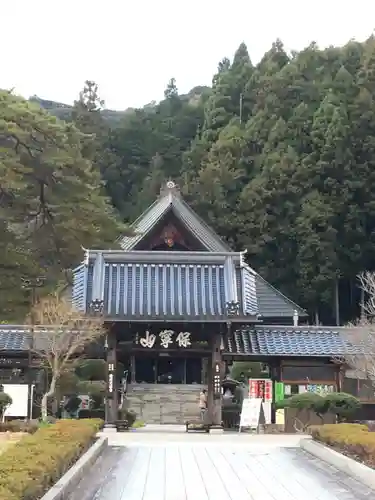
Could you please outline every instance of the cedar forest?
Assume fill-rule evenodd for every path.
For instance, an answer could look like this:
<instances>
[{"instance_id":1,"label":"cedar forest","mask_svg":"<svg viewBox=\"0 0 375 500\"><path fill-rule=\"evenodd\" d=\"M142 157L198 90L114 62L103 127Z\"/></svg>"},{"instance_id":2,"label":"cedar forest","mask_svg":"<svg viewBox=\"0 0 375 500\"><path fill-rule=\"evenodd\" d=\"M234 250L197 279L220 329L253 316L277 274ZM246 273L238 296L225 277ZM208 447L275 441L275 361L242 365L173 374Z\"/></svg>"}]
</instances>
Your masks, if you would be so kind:
<instances>
[{"instance_id":1,"label":"cedar forest","mask_svg":"<svg viewBox=\"0 0 375 500\"><path fill-rule=\"evenodd\" d=\"M375 267L375 39L371 37L364 43L350 42L343 47L332 47L322 50L313 43L302 52L287 54L281 41L276 41L258 64L253 65L245 44L240 45L232 61L225 58L220 62L211 87L196 87L186 95L180 95L174 79L169 80L163 101L123 112L105 111L96 82L87 81L73 106L45 105L34 98L27 101L6 90L0 90L0 321L22 321L30 305L30 292L22 287L22 278L42 276L46 278L41 294L57 288L63 290L71 281L71 270L83 257L82 247L114 247L117 235L129 231L128 224L155 200L164 181L170 179L177 182L186 200L236 250L247 250L246 258L252 267L288 296L307 309L311 323L342 324L358 316L361 299L357 274Z\"/></svg>"}]
</instances>

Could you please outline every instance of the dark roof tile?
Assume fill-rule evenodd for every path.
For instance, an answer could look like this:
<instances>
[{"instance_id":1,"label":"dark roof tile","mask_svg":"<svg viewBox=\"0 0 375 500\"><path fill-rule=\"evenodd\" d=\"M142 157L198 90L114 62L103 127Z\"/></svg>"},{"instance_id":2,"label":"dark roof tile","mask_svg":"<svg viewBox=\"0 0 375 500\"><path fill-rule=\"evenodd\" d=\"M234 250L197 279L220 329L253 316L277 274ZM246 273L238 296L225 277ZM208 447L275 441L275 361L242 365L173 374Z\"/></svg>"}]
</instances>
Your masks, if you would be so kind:
<instances>
[{"instance_id":1,"label":"dark roof tile","mask_svg":"<svg viewBox=\"0 0 375 500\"><path fill-rule=\"evenodd\" d=\"M229 301L229 287L226 277L224 265L216 264L193 264L189 262L187 257L186 263L120 263L106 263L104 271L104 313L107 317L116 318L149 318L196 319L225 318L227 314L227 301ZM93 266L89 266L87 279L86 310L88 310L92 299L94 278ZM244 303L240 301L240 316L250 315L250 310L244 308ZM77 303L82 301L82 296ZM251 312L256 315L256 310Z\"/></svg>"},{"instance_id":2,"label":"dark roof tile","mask_svg":"<svg viewBox=\"0 0 375 500\"><path fill-rule=\"evenodd\" d=\"M0 325L0 351L24 351L29 349L30 343L30 334L28 328L24 326L8 325Z\"/></svg>"},{"instance_id":3,"label":"dark roof tile","mask_svg":"<svg viewBox=\"0 0 375 500\"><path fill-rule=\"evenodd\" d=\"M135 236L126 236L120 239L121 247L125 250L132 250L169 211L172 210L176 215L196 238L210 251L230 251L230 247L215 233L212 228L208 226L182 198L180 194L176 191L167 189L131 226L135 233Z\"/></svg>"},{"instance_id":4,"label":"dark roof tile","mask_svg":"<svg viewBox=\"0 0 375 500\"><path fill-rule=\"evenodd\" d=\"M338 356L353 353L361 353L363 349L359 346L350 344L346 339L341 328L294 327L283 327L277 326L273 327L261 326L252 329L237 331L228 339L228 345L227 352L235 354L244 354L265 356L269 355L274 356L303 356L307 357L320 356Z\"/></svg>"}]
</instances>

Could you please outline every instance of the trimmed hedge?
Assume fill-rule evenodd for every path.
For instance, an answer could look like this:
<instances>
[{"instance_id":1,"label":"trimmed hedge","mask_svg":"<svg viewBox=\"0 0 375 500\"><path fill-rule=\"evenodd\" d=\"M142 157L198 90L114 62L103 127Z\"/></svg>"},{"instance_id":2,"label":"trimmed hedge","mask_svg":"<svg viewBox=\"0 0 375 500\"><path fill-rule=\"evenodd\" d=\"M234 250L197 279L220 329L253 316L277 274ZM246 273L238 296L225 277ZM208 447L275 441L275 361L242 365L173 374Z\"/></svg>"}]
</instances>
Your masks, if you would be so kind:
<instances>
[{"instance_id":1,"label":"trimmed hedge","mask_svg":"<svg viewBox=\"0 0 375 500\"><path fill-rule=\"evenodd\" d=\"M41 497L73 464L91 444L94 440L96 432L100 429L103 422L99 420L60 420L55 423L39 429L32 435L26 436L0 455L0 500L35 500Z\"/></svg>"},{"instance_id":2,"label":"trimmed hedge","mask_svg":"<svg viewBox=\"0 0 375 500\"><path fill-rule=\"evenodd\" d=\"M310 430L314 439L330 446L348 456L366 464L374 469L375 465L375 432L371 432L366 425L343 423L341 424L330 424L319 426L313 426Z\"/></svg>"},{"instance_id":3,"label":"trimmed hedge","mask_svg":"<svg viewBox=\"0 0 375 500\"><path fill-rule=\"evenodd\" d=\"M38 430L40 422L36 421L9 420L11 421L0 422L0 433L7 432L22 432L32 434Z\"/></svg>"},{"instance_id":4,"label":"trimmed hedge","mask_svg":"<svg viewBox=\"0 0 375 500\"><path fill-rule=\"evenodd\" d=\"M96 419L98 418L104 420L105 418L105 410L99 409L83 409L78 412L78 418L81 419Z\"/></svg>"}]
</instances>

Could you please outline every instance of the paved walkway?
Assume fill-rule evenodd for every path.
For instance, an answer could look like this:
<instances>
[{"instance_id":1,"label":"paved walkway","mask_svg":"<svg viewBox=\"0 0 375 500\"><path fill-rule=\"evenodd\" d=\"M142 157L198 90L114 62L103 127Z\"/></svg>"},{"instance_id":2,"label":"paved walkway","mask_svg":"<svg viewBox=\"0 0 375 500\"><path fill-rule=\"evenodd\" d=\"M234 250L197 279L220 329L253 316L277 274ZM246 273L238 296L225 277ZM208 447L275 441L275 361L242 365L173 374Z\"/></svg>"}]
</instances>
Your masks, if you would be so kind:
<instances>
[{"instance_id":1,"label":"paved walkway","mask_svg":"<svg viewBox=\"0 0 375 500\"><path fill-rule=\"evenodd\" d=\"M374 492L352 479L304 452L296 446L296 437L282 436L284 443L276 436L228 436L155 434L145 433L114 434L109 438L112 444L98 461L88 477L84 478L71 500L302 500L368 500L374 497Z\"/></svg>"}]
</instances>

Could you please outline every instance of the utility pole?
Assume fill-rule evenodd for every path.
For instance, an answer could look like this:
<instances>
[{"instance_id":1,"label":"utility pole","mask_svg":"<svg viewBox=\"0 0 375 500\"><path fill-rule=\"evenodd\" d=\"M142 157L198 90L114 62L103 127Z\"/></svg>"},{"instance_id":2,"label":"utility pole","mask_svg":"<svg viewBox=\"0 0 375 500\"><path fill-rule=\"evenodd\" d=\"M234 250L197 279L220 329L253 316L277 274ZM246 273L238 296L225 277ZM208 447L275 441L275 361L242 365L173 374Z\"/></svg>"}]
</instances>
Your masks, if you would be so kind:
<instances>
[{"instance_id":1,"label":"utility pole","mask_svg":"<svg viewBox=\"0 0 375 500\"><path fill-rule=\"evenodd\" d=\"M240 124L242 124L242 120L243 104L243 93L240 93L240 109L239 118Z\"/></svg>"},{"instance_id":2,"label":"utility pole","mask_svg":"<svg viewBox=\"0 0 375 500\"><path fill-rule=\"evenodd\" d=\"M30 293L30 299L31 311L30 318L31 322L30 333L30 347L28 353L28 371L27 375L28 387L28 418L32 419L33 392L32 387L34 380L33 381L32 364L32 353L34 346L34 327L35 325L34 308L37 302L37 295L36 290L44 285L45 281L45 278L41 276L33 278L21 277L22 284L22 288Z\"/></svg>"}]
</instances>

